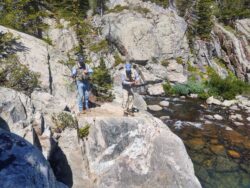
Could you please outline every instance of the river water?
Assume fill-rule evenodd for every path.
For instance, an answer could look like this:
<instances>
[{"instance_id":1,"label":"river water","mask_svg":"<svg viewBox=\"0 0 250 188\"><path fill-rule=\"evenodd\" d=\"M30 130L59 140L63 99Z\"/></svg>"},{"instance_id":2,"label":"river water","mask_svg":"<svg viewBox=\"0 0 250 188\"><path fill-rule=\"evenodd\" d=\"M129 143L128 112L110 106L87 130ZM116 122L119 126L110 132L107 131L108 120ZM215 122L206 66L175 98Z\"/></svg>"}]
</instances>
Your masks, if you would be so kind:
<instances>
[{"instance_id":1,"label":"river water","mask_svg":"<svg viewBox=\"0 0 250 188\"><path fill-rule=\"evenodd\" d=\"M186 147L187 151L193 162L196 175L204 188L250 188L250 125L245 118L250 115L245 113L245 111L238 108L233 109L211 105L207 105L202 101L195 99L165 98L155 98L147 97L146 101L148 105L152 105L159 104L160 101L165 100L169 101L170 103L169 107L165 107L162 111L157 112L149 111L156 117L168 116L163 120L170 129L182 139ZM234 115L239 113L242 117L235 120L235 121L240 122L236 125L229 117L230 115ZM216 114L221 115L224 120L217 120L210 118Z\"/></svg>"}]
</instances>

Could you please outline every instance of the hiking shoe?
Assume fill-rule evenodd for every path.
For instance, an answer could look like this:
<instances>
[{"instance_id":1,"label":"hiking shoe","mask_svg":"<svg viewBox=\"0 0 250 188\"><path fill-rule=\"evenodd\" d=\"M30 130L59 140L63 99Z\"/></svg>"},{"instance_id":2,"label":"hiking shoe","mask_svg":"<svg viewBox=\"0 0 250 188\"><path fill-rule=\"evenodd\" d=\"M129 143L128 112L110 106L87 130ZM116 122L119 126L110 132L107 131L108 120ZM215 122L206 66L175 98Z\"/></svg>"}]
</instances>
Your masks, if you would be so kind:
<instances>
[{"instance_id":1,"label":"hiking shoe","mask_svg":"<svg viewBox=\"0 0 250 188\"><path fill-rule=\"evenodd\" d=\"M130 112L127 114L133 117L135 116L133 112Z\"/></svg>"},{"instance_id":2,"label":"hiking shoe","mask_svg":"<svg viewBox=\"0 0 250 188\"><path fill-rule=\"evenodd\" d=\"M86 114L86 110L83 110L78 113L79 116L85 114Z\"/></svg>"},{"instance_id":3,"label":"hiking shoe","mask_svg":"<svg viewBox=\"0 0 250 188\"><path fill-rule=\"evenodd\" d=\"M124 116L126 116L127 117L129 113L130 112L124 111Z\"/></svg>"}]
</instances>

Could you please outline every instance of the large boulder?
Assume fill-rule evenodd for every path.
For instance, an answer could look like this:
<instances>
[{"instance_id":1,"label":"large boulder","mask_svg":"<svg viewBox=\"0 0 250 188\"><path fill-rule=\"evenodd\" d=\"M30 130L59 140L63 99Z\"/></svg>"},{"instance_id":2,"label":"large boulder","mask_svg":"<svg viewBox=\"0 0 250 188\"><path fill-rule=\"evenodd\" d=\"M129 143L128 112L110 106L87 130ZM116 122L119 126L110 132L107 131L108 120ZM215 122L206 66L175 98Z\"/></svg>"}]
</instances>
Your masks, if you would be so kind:
<instances>
[{"instance_id":1,"label":"large boulder","mask_svg":"<svg viewBox=\"0 0 250 188\"><path fill-rule=\"evenodd\" d=\"M167 67L167 72L166 70L168 80L171 82L183 83L187 81L187 75L184 74L184 72L183 65L179 64L175 61L171 61Z\"/></svg>"},{"instance_id":2,"label":"large boulder","mask_svg":"<svg viewBox=\"0 0 250 188\"><path fill-rule=\"evenodd\" d=\"M185 33L187 26L186 22L174 12L160 7L153 4L140 1L129 1L126 5L126 1L113 1L110 6L111 10L116 5L126 6L130 7L120 12L105 14L103 20L104 24L103 31L103 35L114 43L122 54L127 54L132 59L140 62L149 60L153 58L167 59L181 57L187 59L189 53L189 49ZM143 14L141 10L147 10L147 14Z\"/></svg>"},{"instance_id":3,"label":"large boulder","mask_svg":"<svg viewBox=\"0 0 250 188\"><path fill-rule=\"evenodd\" d=\"M72 148L66 145L74 145L74 150L71 149L72 154L68 159L69 164L73 163L76 164L72 170L83 174L80 180L92 187L110 187L121 188L125 187L129 188L142 187L190 187L195 188L201 186L194 174L193 166L182 141L166 127L162 121L147 114L142 115L136 118L115 118L111 117L107 118L81 118L79 121L79 126L91 125L90 128L88 138L83 141L82 150L78 148L79 142L70 138L70 131L67 132L67 139L58 141L63 151ZM82 159L74 157L77 149L84 154ZM88 181L83 179L88 174Z\"/></svg>"},{"instance_id":4,"label":"large boulder","mask_svg":"<svg viewBox=\"0 0 250 188\"><path fill-rule=\"evenodd\" d=\"M34 119L34 109L30 99L25 95L14 90L1 87L0 88L0 114L2 121L1 125L0 123L0 128L4 128L4 129L15 133L22 137L25 137L29 131L29 129L24 129L26 128L31 124ZM28 141L32 142L31 140Z\"/></svg>"},{"instance_id":5,"label":"large boulder","mask_svg":"<svg viewBox=\"0 0 250 188\"><path fill-rule=\"evenodd\" d=\"M49 164L45 159L40 151L33 146L22 138L16 135L0 129L0 164L0 183L2 188L7 188L14 187L18 188L29 187L45 188L43 187L58 188L67 188L64 184L57 182L52 170Z\"/></svg>"}]
</instances>

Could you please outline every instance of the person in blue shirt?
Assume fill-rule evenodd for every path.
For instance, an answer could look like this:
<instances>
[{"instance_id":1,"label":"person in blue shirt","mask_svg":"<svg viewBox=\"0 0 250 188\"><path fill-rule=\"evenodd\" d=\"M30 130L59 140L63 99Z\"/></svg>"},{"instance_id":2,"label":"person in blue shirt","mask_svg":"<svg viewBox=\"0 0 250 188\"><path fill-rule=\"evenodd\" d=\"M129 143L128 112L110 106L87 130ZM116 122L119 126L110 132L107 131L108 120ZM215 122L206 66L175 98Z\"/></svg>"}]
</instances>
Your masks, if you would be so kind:
<instances>
[{"instance_id":1,"label":"person in blue shirt","mask_svg":"<svg viewBox=\"0 0 250 188\"><path fill-rule=\"evenodd\" d=\"M78 99L77 101L79 109L79 114L83 114L86 113L87 110L89 110L89 94L90 86L89 79L91 72L92 74L92 69L89 68L88 64L86 64L83 56L81 55L78 56L78 61L77 65L73 67L72 72L72 76L76 81L78 93Z\"/></svg>"},{"instance_id":2,"label":"person in blue shirt","mask_svg":"<svg viewBox=\"0 0 250 188\"><path fill-rule=\"evenodd\" d=\"M123 97L123 103L124 115L129 115L133 116L133 107L134 97L132 87L139 83L139 76L136 70L132 68L132 66L129 62L125 64L125 69L122 74L122 79Z\"/></svg>"}]
</instances>

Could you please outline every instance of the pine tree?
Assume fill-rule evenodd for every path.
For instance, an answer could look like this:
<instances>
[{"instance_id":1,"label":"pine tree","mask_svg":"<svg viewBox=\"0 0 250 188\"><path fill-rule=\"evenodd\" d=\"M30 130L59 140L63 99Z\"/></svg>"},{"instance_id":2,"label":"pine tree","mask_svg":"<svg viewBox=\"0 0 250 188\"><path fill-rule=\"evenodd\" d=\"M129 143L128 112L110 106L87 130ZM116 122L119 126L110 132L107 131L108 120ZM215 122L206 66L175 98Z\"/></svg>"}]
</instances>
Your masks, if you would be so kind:
<instances>
[{"instance_id":1,"label":"pine tree","mask_svg":"<svg viewBox=\"0 0 250 188\"><path fill-rule=\"evenodd\" d=\"M203 39L208 39L210 38L210 34L213 26L212 17L212 0L199 0L197 4L196 12L197 20L196 26L195 24L197 34Z\"/></svg>"},{"instance_id":2,"label":"pine tree","mask_svg":"<svg viewBox=\"0 0 250 188\"><path fill-rule=\"evenodd\" d=\"M42 19L47 15L45 10L44 12L44 2L39 0L24 0L20 1L12 0L2 0L0 3L0 8L1 6L2 10L0 13L1 21L0 19L0 24L31 34L41 38L42 36L42 30L46 28L47 25L42 22Z\"/></svg>"}]
</instances>

